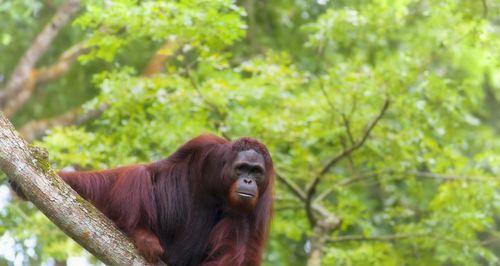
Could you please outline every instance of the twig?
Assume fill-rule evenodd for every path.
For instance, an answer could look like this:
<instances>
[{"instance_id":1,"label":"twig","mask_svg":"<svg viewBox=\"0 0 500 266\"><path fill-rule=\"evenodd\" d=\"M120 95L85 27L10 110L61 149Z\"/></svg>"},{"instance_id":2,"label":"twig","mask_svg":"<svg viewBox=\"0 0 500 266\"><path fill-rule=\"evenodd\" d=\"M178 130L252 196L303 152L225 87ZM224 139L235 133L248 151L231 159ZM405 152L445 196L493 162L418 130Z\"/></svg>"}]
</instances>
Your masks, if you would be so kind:
<instances>
[{"instance_id":1,"label":"twig","mask_svg":"<svg viewBox=\"0 0 500 266\"><path fill-rule=\"evenodd\" d=\"M395 174L408 175L413 175L419 177L424 177L429 178L440 179L448 181L459 180L464 180L468 181L481 182L485 181L486 177L472 176L468 176L450 175L427 172L409 171L407 172L395 172Z\"/></svg>"},{"instance_id":2,"label":"twig","mask_svg":"<svg viewBox=\"0 0 500 266\"><path fill-rule=\"evenodd\" d=\"M230 140L230 139L229 135L222 130L220 129L223 127L225 119L226 119L226 114L219 109L219 107L214 104L206 99L204 95L202 93L197 83L191 73L190 68L188 65L186 68L186 72L188 79L198 95L208 108L213 112L219 117L219 120L214 122L214 126L222 135L225 139Z\"/></svg>"},{"instance_id":3,"label":"twig","mask_svg":"<svg viewBox=\"0 0 500 266\"><path fill-rule=\"evenodd\" d=\"M345 186L364 179L374 177L381 174L390 175L397 175L408 176L410 175L418 177L438 179L449 181L462 180L476 182L483 182L488 178L481 176L465 176L445 174L433 173L429 172L413 171L397 171L387 170L383 171L370 172L359 176L355 176L341 181L335 184L335 186Z\"/></svg>"},{"instance_id":4,"label":"twig","mask_svg":"<svg viewBox=\"0 0 500 266\"><path fill-rule=\"evenodd\" d=\"M367 237L359 235L352 235L340 236L334 239L329 239L328 242L330 243L334 243L352 241L393 241L410 238L427 237L437 241L446 241L461 246L471 244L475 244L475 245L479 244L483 245L483 242L473 243L452 237L441 235L435 232L418 232L416 233L407 233L395 234L391 235L379 236Z\"/></svg>"},{"instance_id":5,"label":"twig","mask_svg":"<svg viewBox=\"0 0 500 266\"><path fill-rule=\"evenodd\" d=\"M344 151L330 160L322 169L313 182L313 188L322 176L327 173L332 166L345 157L361 147L368 138L372 130L376 125L381 118L382 118L389 106L389 100L386 100L381 110L375 119L367 126L361 139L348 149Z\"/></svg>"},{"instance_id":6,"label":"twig","mask_svg":"<svg viewBox=\"0 0 500 266\"><path fill-rule=\"evenodd\" d=\"M350 128L350 123L349 119L347 119L346 115L343 113L341 113L341 115L346 132L352 146L353 144L354 146L354 138Z\"/></svg>"},{"instance_id":7,"label":"twig","mask_svg":"<svg viewBox=\"0 0 500 266\"><path fill-rule=\"evenodd\" d=\"M306 212L309 220L312 225L316 223L315 219L311 210L311 204L312 198L316 191L317 186L324 175L329 171L331 167L344 158L348 156L353 152L361 147L369 137L371 132L378 122L383 116L387 110L390 103L389 99L386 99L383 106L380 111L378 115L365 127L364 133L361 139L356 142L349 148L344 150L339 154L326 163L321 170L313 179L306 191Z\"/></svg>"},{"instance_id":8,"label":"twig","mask_svg":"<svg viewBox=\"0 0 500 266\"><path fill-rule=\"evenodd\" d=\"M326 189L319 195L314 199L314 202L319 202L321 201L327 196L334 191L337 187L341 186L345 186L357 181L362 180L366 178L375 176L379 174L379 172L369 172L371 173L361 174L357 174L354 176L340 181L335 183L335 184Z\"/></svg>"},{"instance_id":9,"label":"twig","mask_svg":"<svg viewBox=\"0 0 500 266\"><path fill-rule=\"evenodd\" d=\"M276 176L278 180L279 180L288 187L291 192L301 200L304 201L306 200L306 193L296 184L291 180L277 173Z\"/></svg>"},{"instance_id":10,"label":"twig","mask_svg":"<svg viewBox=\"0 0 500 266\"><path fill-rule=\"evenodd\" d=\"M405 176L412 175L418 177L428 178L439 179L447 181L454 181L459 180L475 182L484 182L488 178L483 176L469 176L451 175L435 173L427 172L411 171L401 172L389 170L384 171L377 171L365 173L360 175L356 175L339 181L323 191L323 192L314 199L314 202L319 202L321 201L338 187L343 186L347 186L359 181L369 178L375 177L382 174L391 175L401 175Z\"/></svg>"}]
</instances>

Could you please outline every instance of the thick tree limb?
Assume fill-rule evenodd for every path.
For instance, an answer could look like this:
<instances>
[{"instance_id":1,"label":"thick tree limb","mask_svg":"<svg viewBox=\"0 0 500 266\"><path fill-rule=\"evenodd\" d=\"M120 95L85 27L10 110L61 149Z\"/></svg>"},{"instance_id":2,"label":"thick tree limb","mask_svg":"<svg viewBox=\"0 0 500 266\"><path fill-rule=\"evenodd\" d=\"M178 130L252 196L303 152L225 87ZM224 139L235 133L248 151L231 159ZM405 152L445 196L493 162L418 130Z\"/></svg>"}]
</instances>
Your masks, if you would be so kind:
<instances>
[{"instance_id":1,"label":"thick tree limb","mask_svg":"<svg viewBox=\"0 0 500 266\"><path fill-rule=\"evenodd\" d=\"M73 62L75 62L78 57L83 54L88 53L89 49L86 46L86 41L83 41L74 45L62 53L54 64L34 70L37 72L36 75L37 76L36 85L40 85L45 83L49 81L55 80L59 78L67 72L70 68Z\"/></svg>"},{"instance_id":2,"label":"thick tree limb","mask_svg":"<svg viewBox=\"0 0 500 266\"><path fill-rule=\"evenodd\" d=\"M9 121L0 112L0 168L13 181L18 185L25 196L31 201L52 221L68 235L103 262L109 265L148 265L142 257L138 254L133 245L111 222L92 205L78 195L51 170L47 155L34 148L30 148L26 142L20 138Z\"/></svg>"},{"instance_id":3,"label":"thick tree limb","mask_svg":"<svg viewBox=\"0 0 500 266\"><path fill-rule=\"evenodd\" d=\"M75 45L63 53L55 63L49 66L38 69L32 69L24 82L16 90L16 94L11 95L11 97L6 99L6 102L3 109L4 113L7 117L11 117L23 106L26 101L28 101L36 87L45 83L59 78L69 70L73 62L82 54L88 52L88 50L85 46L84 42Z\"/></svg>"},{"instance_id":4,"label":"thick tree limb","mask_svg":"<svg viewBox=\"0 0 500 266\"><path fill-rule=\"evenodd\" d=\"M80 0L69 0L61 5L54 16L38 35L18 63L15 69L12 73L8 82L3 90L0 90L0 106L3 109L8 100L10 100L14 95L18 94L18 90L26 81L29 78L31 71L38 60L46 51L63 26L66 25L73 16L80 8Z\"/></svg>"},{"instance_id":5,"label":"thick tree limb","mask_svg":"<svg viewBox=\"0 0 500 266\"><path fill-rule=\"evenodd\" d=\"M363 145L370 135L371 132L378 122L383 116L389 107L390 101L386 99L379 113L365 128L363 135L360 140L356 141L350 148L344 150L340 153L327 162L320 171L313 179L308 187L306 191L306 212L309 220L312 225L315 225L316 221L313 214L311 207L312 199L316 191L317 186L322 178L331 168L331 167L344 158L348 157L351 153L358 149Z\"/></svg>"}]
</instances>

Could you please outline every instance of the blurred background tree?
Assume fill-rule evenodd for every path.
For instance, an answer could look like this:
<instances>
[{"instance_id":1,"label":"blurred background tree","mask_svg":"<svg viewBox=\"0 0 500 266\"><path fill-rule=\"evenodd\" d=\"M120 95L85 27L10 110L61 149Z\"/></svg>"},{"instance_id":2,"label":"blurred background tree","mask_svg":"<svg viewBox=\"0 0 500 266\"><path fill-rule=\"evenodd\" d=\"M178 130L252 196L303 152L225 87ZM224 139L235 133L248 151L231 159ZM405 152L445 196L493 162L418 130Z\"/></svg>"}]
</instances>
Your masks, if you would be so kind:
<instances>
[{"instance_id":1,"label":"blurred background tree","mask_svg":"<svg viewBox=\"0 0 500 266\"><path fill-rule=\"evenodd\" d=\"M277 168L276 204L272 229L264 261L268 265L497 265L500 261L500 4L493 0L304 1L207 0L165 1L54 1L20 0L0 2L0 106L27 139L46 147L56 168L94 169L155 160L167 156L185 141L201 133L212 132L232 139L242 136L253 136L263 141L271 151ZM31 205L11 197L4 176L0 176L0 219L0 265L65 264L68 257L88 256Z\"/></svg>"}]
</instances>

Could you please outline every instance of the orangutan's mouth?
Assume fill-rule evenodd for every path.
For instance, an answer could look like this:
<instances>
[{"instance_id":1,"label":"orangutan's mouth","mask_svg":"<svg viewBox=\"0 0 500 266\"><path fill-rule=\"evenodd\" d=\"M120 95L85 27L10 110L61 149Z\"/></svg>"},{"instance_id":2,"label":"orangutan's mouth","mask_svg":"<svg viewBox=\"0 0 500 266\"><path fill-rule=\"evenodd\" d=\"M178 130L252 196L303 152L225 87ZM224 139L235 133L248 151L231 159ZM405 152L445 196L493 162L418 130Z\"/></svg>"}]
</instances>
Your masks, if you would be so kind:
<instances>
[{"instance_id":1,"label":"orangutan's mouth","mask_svg":"<svg viewBox=\"0 0 500 266\"><path fill-rule=\"evenodd\" d=\"M240 197L247 198L253 198L255 195L248 192L237 192L237 193Z\"/></svg>"}]
</instances>

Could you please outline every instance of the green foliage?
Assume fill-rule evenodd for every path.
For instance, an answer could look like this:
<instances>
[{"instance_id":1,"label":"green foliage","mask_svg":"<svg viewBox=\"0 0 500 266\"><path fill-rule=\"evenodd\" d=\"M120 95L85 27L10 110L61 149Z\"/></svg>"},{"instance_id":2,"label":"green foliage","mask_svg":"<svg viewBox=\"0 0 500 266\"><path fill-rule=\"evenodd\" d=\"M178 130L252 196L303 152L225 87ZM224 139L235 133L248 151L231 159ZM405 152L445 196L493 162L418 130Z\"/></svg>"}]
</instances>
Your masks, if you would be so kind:
<instances>
[{"instance_id":1,"label":"green foliage","mask_svg":"<svg viewBox=\"0 0 500 266\"><path fill-rule=\"evenodd\" d=\"M185 141L199 134L209 132L231 137L250 136L261 139L270 150L278 172L304 189L329 160L362 140L387 100L390 105L361 147L329 169L318 186L319 204L342 219L342 226L328 234L330 240L359 235L360 240L328 242L324 248L323 265L495 265L499 264L500 164L500 129L494 118L500 104L500 48L499 25L472 1L447 0L443 1L336 1L325 6L301 1L247 2L254 5L254 12L245 12L231 1L123 1L89 1L85 12L75 22L88 32L92 52L82 57L85 62L99 62L100 58L114 63L105 71L95 72L93 82L100 92L83 106L90 110L103 105L109 106L98 119L84 126L56 128L39 144L46 146L56 169L71 165L86 169L107 168L124 164L151 161L167 156ZM274 219L265 260L267 265L303 265L308 260L312 231L301 201L281 182L277 182ZM62 234L45 235L51 226L45 221L29 227L24 236L11 233L22 239L34 234L44 255L63 258L68 244ZM146 77L139 74L148 59L140 53L147 47L156 47L166 42L178 42L179 46L160 74ZM17 217L12 203L2 219L11 222L0 227L15 233L26 219L37 221L38 213L29 208L29 214ZM129 61L123 59L131 56L139 58ZM246 37L244 19L249 26Z\"/></svg>"},{"instance_id":2,"label":"green foliage","mask_svg":"<svg viewBox=\"0 0 500 266\"><path fill-rule=\"evenodd\" d=\"M149 1L121 0L108 3L101 1L89 1L87 8L88 12L83 15L77 20L76 24L90 30L91 34L88 44L95 49L88 55L84 56L83 60L94 58L100 58L110 61L119 50L134 40L143 38L154 41L161 41L178 39L182 42L188 43L193 47L199 48L202 54L210 54L227 46L243 35L246 26L239 17L245 13L230 0L224 0L208 1L204 0L172 2L168 1Z\"/></svg>"}]
</instances>

